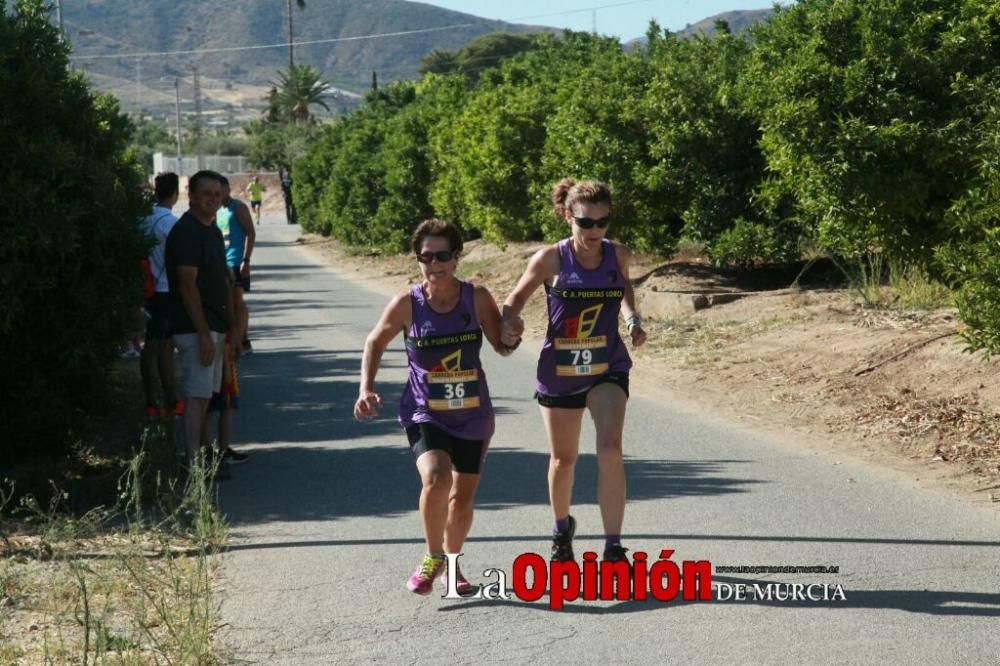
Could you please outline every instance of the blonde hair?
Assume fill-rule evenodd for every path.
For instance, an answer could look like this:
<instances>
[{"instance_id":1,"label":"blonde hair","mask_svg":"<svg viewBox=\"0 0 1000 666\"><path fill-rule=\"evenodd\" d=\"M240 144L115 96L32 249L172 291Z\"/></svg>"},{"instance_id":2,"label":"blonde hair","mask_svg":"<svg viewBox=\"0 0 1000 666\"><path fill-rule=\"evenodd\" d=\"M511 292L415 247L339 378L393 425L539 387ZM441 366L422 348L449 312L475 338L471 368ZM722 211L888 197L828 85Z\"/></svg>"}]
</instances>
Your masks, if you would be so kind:
<instances>
[{"instance_id":1,"label":"blonde hair","mask_svg":"<svg viewBox=\"0 0 1000 666\"><path fill-rule=\"evenodd\" d=\"M576 181L572 178L564 178L554 186L551 192L551 198L553 205L553 215L558 219L563 219L566 210L572 211L573 206L578 203L587 203L591 204L602 203L611 204L611 191L609 186L602 182L591 180Z\"/></svg>"}]
</instances>

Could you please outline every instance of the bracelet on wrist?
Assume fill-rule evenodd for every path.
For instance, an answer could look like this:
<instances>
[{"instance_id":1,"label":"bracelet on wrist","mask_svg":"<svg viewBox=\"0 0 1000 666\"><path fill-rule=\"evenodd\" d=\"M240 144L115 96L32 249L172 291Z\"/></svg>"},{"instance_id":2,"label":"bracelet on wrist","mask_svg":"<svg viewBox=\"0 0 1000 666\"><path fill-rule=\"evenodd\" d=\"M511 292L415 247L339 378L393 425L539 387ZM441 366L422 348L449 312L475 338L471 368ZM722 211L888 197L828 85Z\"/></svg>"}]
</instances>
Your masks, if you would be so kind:
<instances>
[{"instance_id":1,"label":"bracelet on wrist","mask_svg":"<svg viewBox=\"0 0 1000 666\"><path fill-rule=\"evenodd\" d=\"M513 351L517 349L520 345L522 341L522 337L518 337L517 341L512 345L503 344L504 348L509 351Z\"/></svg>"}]
</instances>

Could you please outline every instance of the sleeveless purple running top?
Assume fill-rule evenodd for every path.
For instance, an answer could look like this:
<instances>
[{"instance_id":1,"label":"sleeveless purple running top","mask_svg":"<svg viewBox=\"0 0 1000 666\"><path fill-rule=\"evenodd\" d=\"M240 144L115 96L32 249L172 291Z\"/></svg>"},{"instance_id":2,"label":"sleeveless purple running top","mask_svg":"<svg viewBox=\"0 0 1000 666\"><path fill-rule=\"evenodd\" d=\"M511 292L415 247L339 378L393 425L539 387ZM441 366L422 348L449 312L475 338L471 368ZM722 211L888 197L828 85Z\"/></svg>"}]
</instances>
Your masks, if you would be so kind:
<instances>
[{"instance_id":1,"label":"sleeveless purple running top","mask_svg":"<svg viewBox=\"0 0 1000 666\"><path fill-rule=\"evenodd\" d=\"M399 422L405 427L420 423L433 424L455 437L473 440L488 440L494 432L494 414L485 377L480 361L483 333L476 315L473 285L461 281L459 302L451 312L443 314L434 311L430 306L420 284L411 287L412 322L405 334L409 371L409 378L400 400Z\"/></svg>"},{"instance_id":2,"label":"sleeveless purple running top","mask_svg":"<svg viewBox=\"0 0 1000 666\"><path fill-rule=\"evenodd\" d=\"M618 331L618 319L624 294L624 284L619 268L613 243L605 238L602 242L602 261L596 269L588 270L582 267L573 253L570 238L558 243L561 270L551 286L546 285L549 320L547 332L538 363L536 389L539 394L554 396L578 393L591 388L600 376L612 372L628 372L633 364Z\"/></svg>"}]
</instances>

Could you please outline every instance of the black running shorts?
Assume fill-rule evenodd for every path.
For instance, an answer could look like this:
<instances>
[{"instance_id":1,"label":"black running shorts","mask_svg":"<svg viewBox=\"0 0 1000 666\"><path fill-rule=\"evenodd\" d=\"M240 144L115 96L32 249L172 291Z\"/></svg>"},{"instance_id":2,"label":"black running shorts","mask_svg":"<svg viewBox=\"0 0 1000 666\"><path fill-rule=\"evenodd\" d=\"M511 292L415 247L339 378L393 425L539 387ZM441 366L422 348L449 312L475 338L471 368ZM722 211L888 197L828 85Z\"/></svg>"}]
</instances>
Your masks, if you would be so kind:
<instances>
[{"instance_id":1,"label":"black running shorts","mask_svg":"<svg viewBox=\"0 0 1000 666\"><path fill-rule=\"evenodd\" d=\"M546 395L535 392L535 397L540 406L552 408L575 409L582 409L586 407L587 397L590 391L599 384L610 383L620 387L628 399L629 395L629 374L625 372L612 372L603 375L587 390L567 395Z\"/></svg>"},{"instance_id":2,"label":"black running shorts","mask_svg":"<svg viewBox=\"0 0 1000 666\"><path fill-rule=\"evenodd\" d=\"M406 428L407 437L415 459L428 450L441 450L447 452L454 468L458 473L479 474L483 463L488 445L488 440L471 440L455 437L435 425L424 423L412 425Z\"/></svg>"}]
</instances>

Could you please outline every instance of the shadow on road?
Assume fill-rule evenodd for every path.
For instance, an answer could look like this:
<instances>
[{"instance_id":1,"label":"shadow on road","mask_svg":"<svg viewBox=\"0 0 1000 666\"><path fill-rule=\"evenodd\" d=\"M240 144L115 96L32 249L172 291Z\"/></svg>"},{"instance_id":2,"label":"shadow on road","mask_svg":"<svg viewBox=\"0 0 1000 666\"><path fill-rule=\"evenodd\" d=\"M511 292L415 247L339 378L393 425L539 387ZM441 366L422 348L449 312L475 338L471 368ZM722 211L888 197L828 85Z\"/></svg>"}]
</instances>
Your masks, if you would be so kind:
<instances>
[{"instance_id":1,"label":"shadow on road","mask_svg":"<svg viewBox=\"0 0 1000 666\"><path fill-rule=\"evenodd\" d=\"M358 425L353 419L324 416L321 425L309 422L309 413L300 418L296 430L323 432L324 439L359 439L372 435L372 425L384 436L390 430L399 445L341 448L285 446L253 451L253 464L240 467L237 481L225 489L223 507L232 526L271 521L335 520L356 517L388 517L416 511L420 483L409 450L397 423L388 420ZM748 487L761 481L737 477L729 472L742 461L653 460L628 458L626 462L630 502L688 496L708 496L746 492ZM546 476L549 454L496 446L488 455L476 505L481 512L525 505L548 505ZM574 505L596 505L596 456L584 454L578 460Z\"/></svg>"}]
</instances>

